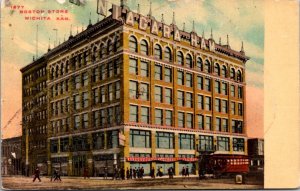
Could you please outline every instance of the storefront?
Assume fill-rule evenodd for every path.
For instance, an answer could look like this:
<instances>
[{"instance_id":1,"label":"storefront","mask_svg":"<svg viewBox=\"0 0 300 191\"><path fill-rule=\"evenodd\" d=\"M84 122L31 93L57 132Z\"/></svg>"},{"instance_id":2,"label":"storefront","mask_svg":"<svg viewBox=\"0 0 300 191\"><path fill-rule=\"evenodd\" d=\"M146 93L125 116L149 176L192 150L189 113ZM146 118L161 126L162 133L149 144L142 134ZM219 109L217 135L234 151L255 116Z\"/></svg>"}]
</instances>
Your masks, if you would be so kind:
<instances>
[{"instance_id":1,"label":"storefront","mask_svg":"<svg viewBox=\"0 0 300 191\"><path fill-rule=\"evenodd\" d=\"M62 176L66 176L68 175L67 171L68 165L68 158L66 157L54 157L56 158L51 158L51 164L52 170L51 172L52 174L55 169L59 171ZM46 166L46 171L47 169L47 164Z\"/></svg>"},{"instance_id":2,"label":"storefront","mask_svg":"<svg viewBox=\"0 0 300 191\"><path fill-rule=\"evenodd\" d=\"M117 157L114 157L115 154L105 154L101 155L95 155L93 156L94 166L94 173L93 171L94 176L99 177L104 177L105 173L105 169L107 169L108 176L112 176L114 172L114 169L118 163Z\"/></svg>"}]
</instances>

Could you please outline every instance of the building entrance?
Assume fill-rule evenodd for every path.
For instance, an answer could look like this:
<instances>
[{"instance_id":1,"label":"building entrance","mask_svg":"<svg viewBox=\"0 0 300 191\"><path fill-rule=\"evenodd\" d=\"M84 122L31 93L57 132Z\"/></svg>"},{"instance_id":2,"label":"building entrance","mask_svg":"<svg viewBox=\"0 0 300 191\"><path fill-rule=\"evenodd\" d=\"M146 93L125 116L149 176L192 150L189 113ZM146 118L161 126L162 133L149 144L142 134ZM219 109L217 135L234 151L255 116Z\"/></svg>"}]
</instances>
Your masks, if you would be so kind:
<instances>
[{"instance_id":1,"label":"building entrance","mask_svg":"<svg viewBox=\"0 0 300 191\"><path fill-rule=\"evenodd\" d=\"M82 155L78 155L80 156L73 156L72 165L73 163L73 173L71 173L75 176L83 176L84 169L86 166L86 156Z\"/></svg>"}]
</instances>

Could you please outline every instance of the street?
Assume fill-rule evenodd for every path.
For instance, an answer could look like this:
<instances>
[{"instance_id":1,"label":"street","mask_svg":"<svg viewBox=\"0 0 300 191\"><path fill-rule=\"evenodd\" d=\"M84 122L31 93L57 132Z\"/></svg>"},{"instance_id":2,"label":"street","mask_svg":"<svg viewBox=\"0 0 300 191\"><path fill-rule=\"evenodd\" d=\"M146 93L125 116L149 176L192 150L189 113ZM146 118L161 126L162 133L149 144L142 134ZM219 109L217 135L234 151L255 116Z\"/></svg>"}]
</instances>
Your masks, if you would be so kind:
<instances>
[{"instance_id":1,"label":"street","mask_svg":"<svg viewBox=\"0 0 300 191\"><path fill-rule=\"evenodd\" d=\"M246 184L235 184L234 179L211 179L199 180L195 177L189 177L184 178L180 177L176 177L173 179L168 179L166 175L165 178L159 178L153 179L147 178L139 180L136 179L132 180L110 180L112 179L105 180L92 177L89 179L85 179L81 177L62 177L62 182L50 182L50 177L41 177L42 182L32 182L32 177L15 176L17 177L2 177L2 188L4 189L23 190L21 189L30 190L70 190L74 189L79 190L114 189L173 189L239 189L263 189L263 184L258 184L252 181L246 181Z\"/></svg>"}]
</instances>

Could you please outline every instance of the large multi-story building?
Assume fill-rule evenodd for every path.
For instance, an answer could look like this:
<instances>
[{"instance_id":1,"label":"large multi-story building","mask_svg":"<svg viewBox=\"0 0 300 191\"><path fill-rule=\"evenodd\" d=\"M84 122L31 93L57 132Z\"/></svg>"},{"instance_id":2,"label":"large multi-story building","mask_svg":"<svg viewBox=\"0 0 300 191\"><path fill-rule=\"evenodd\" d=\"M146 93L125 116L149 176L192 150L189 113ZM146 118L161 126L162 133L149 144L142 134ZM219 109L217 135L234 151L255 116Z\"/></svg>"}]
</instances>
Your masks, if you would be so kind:
<instances>
[{"instance_id":1,"label":"large multi-story building","mask_svg":"<svg viewBox=\"0 0 300 191\"><path fill-rule=\"evenodd\" d=\"M210 150L215 150L215 154L234 155L247 155L245 84L245 64L248 59L243 50L237 51L231 49L228 42L224 45L215 43L212 36L208 39L198 36L194 29L191 33L178 29L174 17L171 25L157 21L150 13L146 16L132 12L126 5L119 6L113 5L112 14L94 25L90 24L84 31L74 36L70 36L68 40L49 51L42 57L47 66L47 109L48 113L47 126L47 162L48 174L54 168L60 168L62 173L68 175L80 176L86 167L91 175L100 176L106 167L109 173L113 172L114 167L137 168L143 166L146 175L150 172L150 168L162 167L166 174L168 167L173 167L177 176L183 167L189 167L191 173L198 173L198 162L199 151ZM24 79L30 68L37 69L37 60L22 70ZM33 128L27 123L23 122L23 130ZM23 111L23 118L27 121L29 113ZM23 95L23 108L27 103L27 97ZM28 134L29 143L34 135ZM29 164L36 164L31 162L29 155ZM25 91L28 84L23 87Z\"/></svg>"}]
</instances>

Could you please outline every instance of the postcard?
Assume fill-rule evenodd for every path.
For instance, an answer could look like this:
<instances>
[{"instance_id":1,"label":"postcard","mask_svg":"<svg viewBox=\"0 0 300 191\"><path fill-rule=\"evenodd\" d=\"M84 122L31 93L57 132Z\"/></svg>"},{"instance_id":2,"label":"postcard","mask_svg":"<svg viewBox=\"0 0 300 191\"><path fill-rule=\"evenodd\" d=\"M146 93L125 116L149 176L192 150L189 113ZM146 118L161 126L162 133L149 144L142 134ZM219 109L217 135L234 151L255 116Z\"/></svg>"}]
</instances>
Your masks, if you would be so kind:
<instances>
[{"instance_id":1,"label":"postcard","mask_svg":"<svg viewBox=\"0 0 300 191\"><path fill-rule=\"evenodd\" d=\"M282 124L277 120L285 120L285 115L279 111L279 97L273 96L272 82L282 83L271 78L279 67L269 65L274 59L272 51L277 52L272 43L272 29L277 27L272 19L280 5L289 9L291 15L297 15L297 3L251 0L241 1L197 0L68 0L2 0L1 5L1 55L2 141L1 172L3 189L23 189L28 190L69 189L74 190L93 189L255 189L272 188L273 182L281 177L269 172L276 166L270 154L278 150L269 145L277 143L276 125ZM294 120L298 118L296 110L298 106L291 97L289 106L294 110ZM294 34L296 26L287 29L291 39L299 38ZM293 183L282 184L273 183L275 187L298 187ZM277 16L283 27L292 21L283 22L283 17ZM274 44L288 40L279 36ZM299 53L290 51L291 59ZM290 83L291 87L297 88L297 84ZM283 43L280 48L290 46ZM291 172L287 166L286 171Z\"/></svg>"}]
</instances>

